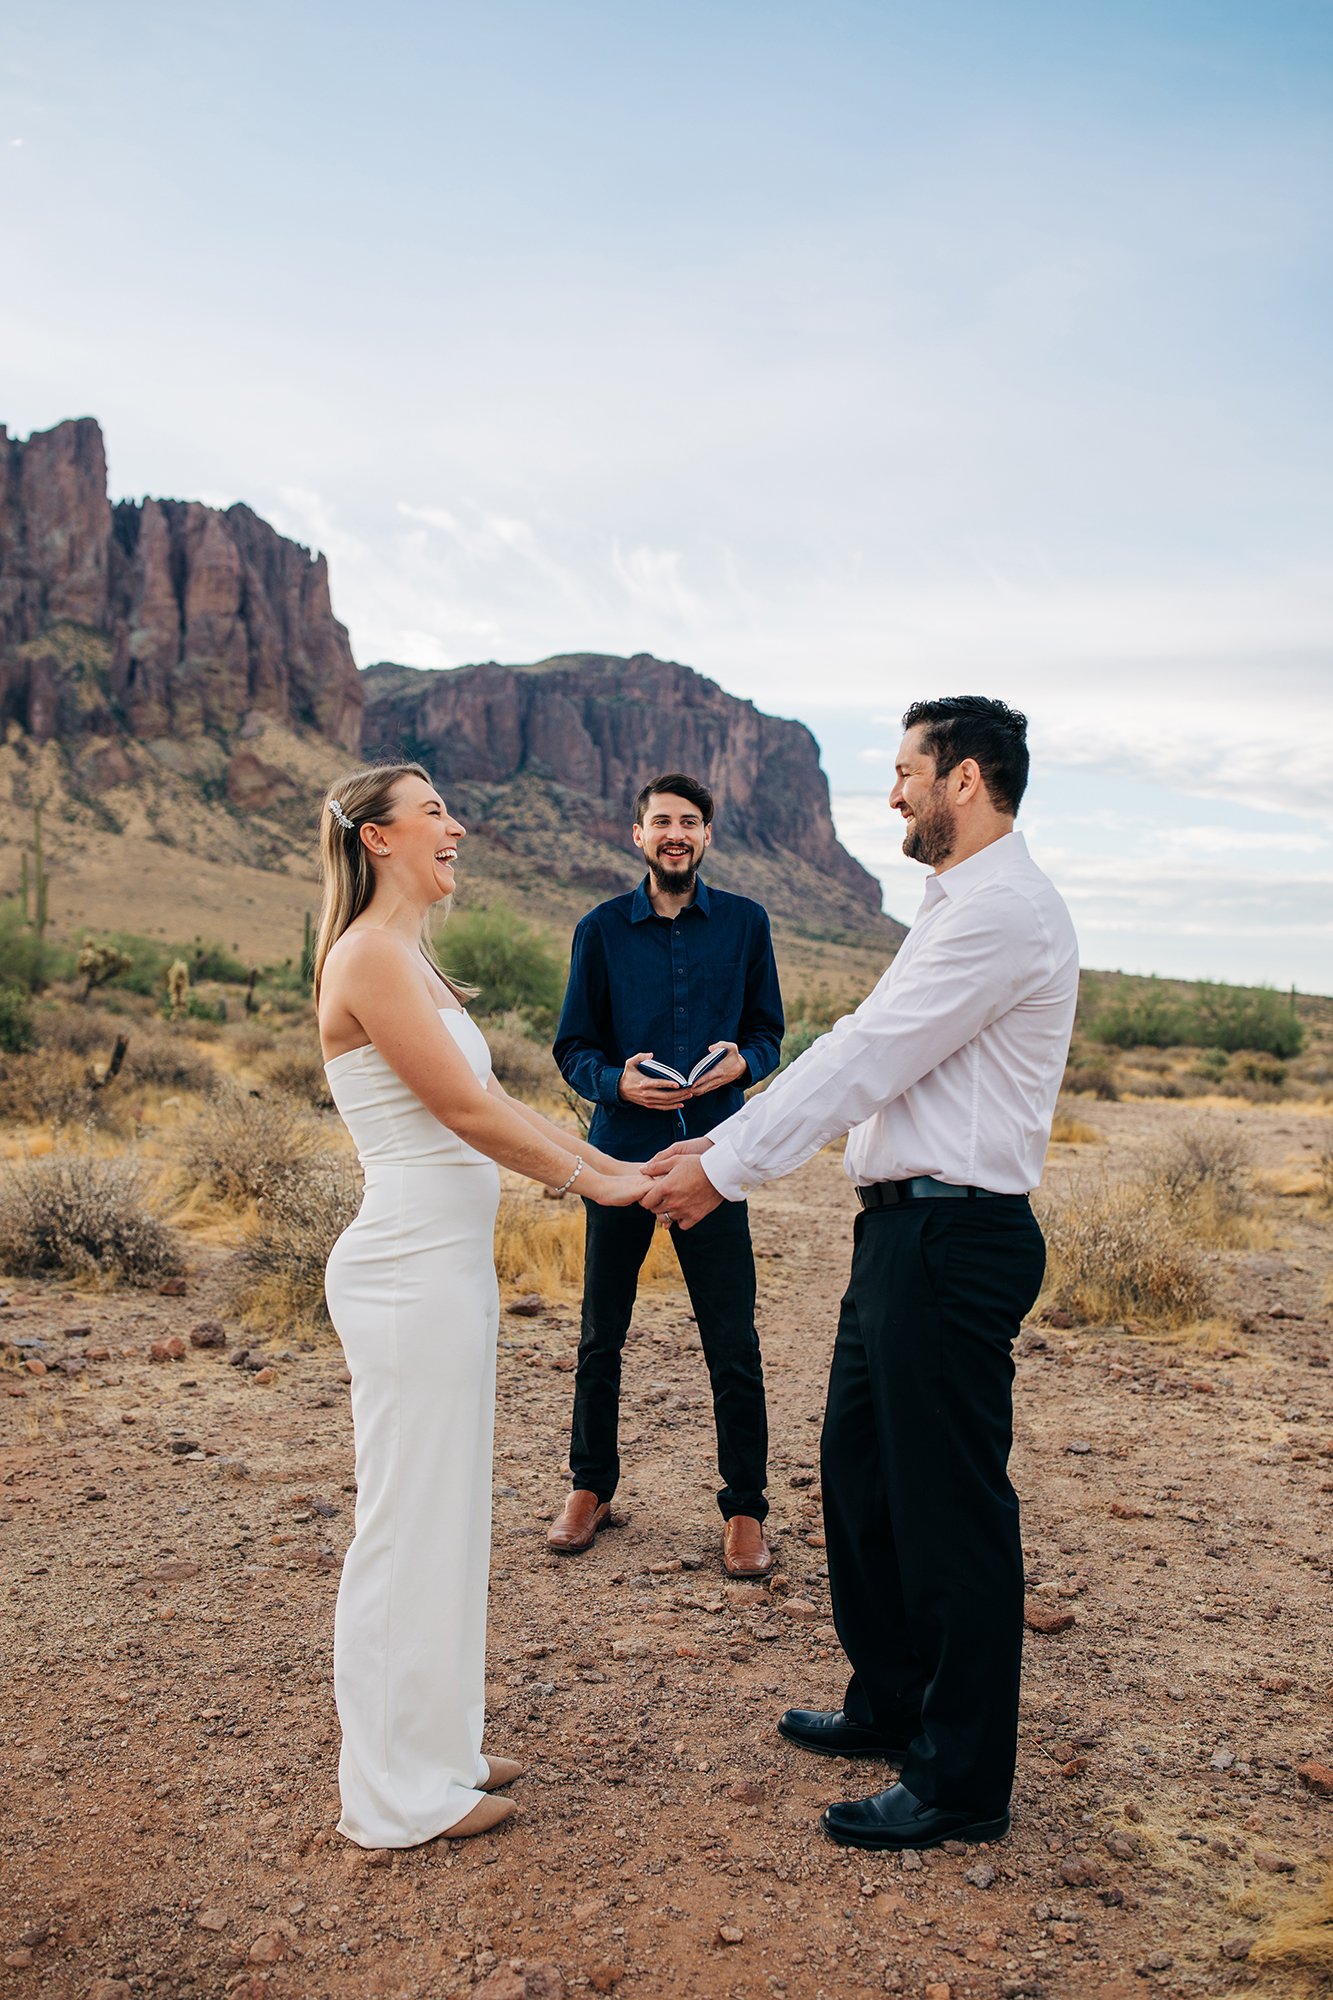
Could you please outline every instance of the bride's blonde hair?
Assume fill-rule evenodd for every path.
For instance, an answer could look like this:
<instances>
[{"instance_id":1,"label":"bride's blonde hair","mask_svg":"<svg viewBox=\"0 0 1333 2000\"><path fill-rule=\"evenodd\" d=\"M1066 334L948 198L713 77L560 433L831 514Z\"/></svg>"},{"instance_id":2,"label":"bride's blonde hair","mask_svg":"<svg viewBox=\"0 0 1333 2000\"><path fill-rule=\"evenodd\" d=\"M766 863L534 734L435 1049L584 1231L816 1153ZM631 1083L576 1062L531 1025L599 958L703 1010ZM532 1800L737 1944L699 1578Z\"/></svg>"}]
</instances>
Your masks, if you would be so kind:
<instances>
[{"instance_id":1,"label":"bride's blonde hair","mask_svg":"<svg viewBox=\"0 0 1333 2000\"><path fill-rule=\"evenodd\" d=\"M314 960L314 996L318 1000L323 968L332 946L369 904L374 890L374 874L360 830L365 823L391 824L394 817L392 793L404 776L417 776L430 785L434 781L418 762L374 764L354 770L332 786L323 803L320 825L320 869L322 897ZM440 964L432 941L429 914L423 923L420 945L423 956L460 1003L476 997L477 990L448 977Z\"/></svg>"}]
</instances>

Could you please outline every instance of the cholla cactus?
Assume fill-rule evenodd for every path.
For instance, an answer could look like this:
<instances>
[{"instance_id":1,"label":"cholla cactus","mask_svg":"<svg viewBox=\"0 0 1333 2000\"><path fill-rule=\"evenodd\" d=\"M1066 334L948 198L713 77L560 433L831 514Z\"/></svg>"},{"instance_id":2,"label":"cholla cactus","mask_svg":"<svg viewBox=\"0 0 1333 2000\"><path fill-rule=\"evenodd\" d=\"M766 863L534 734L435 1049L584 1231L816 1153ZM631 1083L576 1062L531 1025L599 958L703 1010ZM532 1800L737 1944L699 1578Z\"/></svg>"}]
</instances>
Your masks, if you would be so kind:
<instances>
[{"instance_id":1,"label":"cholla cactus","mask_svg":"<svg viewBox=\"0 0 1333 2000\"><path fill-rule=\"evenodd\" d=\"M188 1003L189 991L189 971L185 962L178 958L168 968L165 977L169 1010L174 1015L184 1010Z\"/></svg>"},{"instance_id":2,"label":"cholla cactus","mask_svg":"<svg viewBox=\"0 0 1333 2000\"><path fill-rule=\"evenodd\" d=\"M89 939L81 947L77 961L77 972L84 978L85 984L80 999L85 1004L93 990L130 970L133 962L129 955L110 942Z\"/></svg>"}]
</instances>

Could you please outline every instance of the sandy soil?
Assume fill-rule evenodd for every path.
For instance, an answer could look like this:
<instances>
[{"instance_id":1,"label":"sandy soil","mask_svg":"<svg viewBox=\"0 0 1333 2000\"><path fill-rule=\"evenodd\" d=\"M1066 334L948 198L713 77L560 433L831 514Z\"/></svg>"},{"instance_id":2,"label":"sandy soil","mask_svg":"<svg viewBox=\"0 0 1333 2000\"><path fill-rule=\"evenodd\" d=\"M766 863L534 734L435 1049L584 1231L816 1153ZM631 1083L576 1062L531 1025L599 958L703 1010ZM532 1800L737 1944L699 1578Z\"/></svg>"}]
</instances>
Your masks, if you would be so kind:
<instances>
[{"instance_id":1,"label":"sandy soil","mask_svg":"<svg viewBox=\"0 0 1333 2000\"><path fill-rule=\"evenodd\" d=\"M1233 1332L1200 1346L1033 1325L1020 1342L1015 1473L1024 1500L1032 1615L1070 1614L1065 1630L1029 1634L1014 1832L994 1848L888 1858L839 1851L817 1829L821 1804L889 1782L878 1767L812 1759L778 1740L773 1725L787 1703L838 1706L845 1675L829 1619L816 1478L818 1422L853 1205L836 1159L825 1155L753 1203L774 1441L771 1484L781 1577L770 1588L726 1583L720 1574L706 1380L683 1294L645 1296L627 1359L621 1524L576 1561L548 1556L541 1534L560 1496L577 1317L570 1304L502 1323L488 1747L530 1760L511 1828L486 1840L369 1857L338 1839L330 1644L338 1565L353 1521L351 1429L336 1347L271 1345L272 1378L229 1364L229 1350L254 1340L226 1317L220 1268L197 1268L183 1298L12 1287L0 1315L6 1443L0 1502L6 1610L0 1829L0 1995L408 1996L548 2000L564 1988L642 1996L1059 1996L1294 1991L1289 1974L1260 1972L1246 1955L1264 1920L1235 1906L1247 1891L1271 1905L1317 1881L1331 1843L1329 1809L1298 1775L1307 1759L1333 1762L1333 1672L1328 1633L1333 1460L1327 1223L1308 1201L1274 1199L1273 1247L1219 1258ZM1263 1170L1293 1180L1328 1140L1329 1118L1282 1106L1210 1112L1242 1120ZM1130 1104L1090 1108L1109 1145L1057 1149L1050 1180L1129 1162L1181 1108ZM220 1318L227 1345L155 1362L149 1347Z\"/></svg>"}]
</instances>

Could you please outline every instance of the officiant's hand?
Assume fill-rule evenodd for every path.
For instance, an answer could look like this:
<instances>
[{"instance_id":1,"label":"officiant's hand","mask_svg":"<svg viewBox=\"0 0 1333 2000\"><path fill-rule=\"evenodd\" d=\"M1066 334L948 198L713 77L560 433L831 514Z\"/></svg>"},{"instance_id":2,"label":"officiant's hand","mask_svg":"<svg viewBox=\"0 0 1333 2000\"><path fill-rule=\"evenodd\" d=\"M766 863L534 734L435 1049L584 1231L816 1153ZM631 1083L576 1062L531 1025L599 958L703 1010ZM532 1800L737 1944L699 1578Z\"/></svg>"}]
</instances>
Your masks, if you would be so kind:
<instances>
[{"instance_id":1,"label":"officiant's hand","mask_svg":"<svg viewBox=\"0 0 1333 2000\"><path fill-rule=\"evenodd\" d=\"M724 1086L737 1083L748 1076L747 1064L740 1054L736 1042L720 1041L710 1045L709 1053L719 1049L728 1050L728 1054L693 1086L694 1096L705 1094Z\"/></svg>"},{"instance_id":2,"label":"officiant's hand","mask_svg":"<svg viewBox=\"0 0 1333 2000\"><path fill-rule=\"evenodd\" d=\"M688 1088L683 1089L664 1080L645 1076L638 1067L641 1062L652 1051L642 1051L626 1060L618 1088L621 1099L629 1103L653 1110L672 1110L688 1101L693 1094Z\"/></svg>"}]
</instances>

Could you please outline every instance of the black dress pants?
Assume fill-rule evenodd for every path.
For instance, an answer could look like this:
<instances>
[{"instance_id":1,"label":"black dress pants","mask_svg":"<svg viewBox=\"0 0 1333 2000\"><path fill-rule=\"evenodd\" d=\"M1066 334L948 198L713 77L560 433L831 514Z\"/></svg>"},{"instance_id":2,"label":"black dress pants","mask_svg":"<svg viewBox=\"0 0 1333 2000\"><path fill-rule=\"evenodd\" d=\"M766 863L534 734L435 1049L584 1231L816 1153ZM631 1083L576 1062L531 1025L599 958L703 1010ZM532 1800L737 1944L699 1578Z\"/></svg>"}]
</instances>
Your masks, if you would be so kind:
<instances>
[{"instance_id":1,"label":"black dress pants","mask_svg":"<svg viewBox=\"0 0 1333 2000\"><path fill-rule=\"evenodd\" d=\"M1044 1240L1025 1196L986 1199L929 1199L863 1212L856 1220L851 1274L837 1329L822 1442L822 1477L830 1584L836 1630L853 1670L843 1707L850 1718L911 1742L901 1782L925 1803L997 1815L1007 1807L1015 1764L1025 1585L1017 1499L1006 1470L1012 1435L1012 1342L1040 1287L1045 1261Z\"/></svg>"},{"instance_id":2,"label":"black dress pants","mask_svg":"<svg viewBox=\"0 0 1333 2000\"><path fill-rule=\"evenodd\" d=\"M761 1357L754 1316L756 1280L746 1204L725 1202L692 1228L670 1232L697 1323L712 1390L721 1490L717 1496L724 1519L742 1513L762 1520L767 1512L767 1423ZM585 1200L586 1230L582 1328L575 1385L570 1461L573 1487L595 1491L600 1500L611 1500L619 1480L618 1419L622 1352L635 1302L638 1278L657 1224L652 1214L638 1206L613 1210Z\"/></svg>"}]
</instances>

